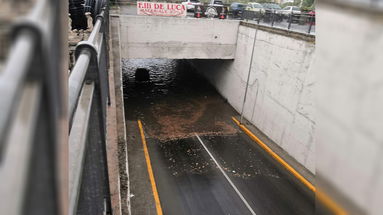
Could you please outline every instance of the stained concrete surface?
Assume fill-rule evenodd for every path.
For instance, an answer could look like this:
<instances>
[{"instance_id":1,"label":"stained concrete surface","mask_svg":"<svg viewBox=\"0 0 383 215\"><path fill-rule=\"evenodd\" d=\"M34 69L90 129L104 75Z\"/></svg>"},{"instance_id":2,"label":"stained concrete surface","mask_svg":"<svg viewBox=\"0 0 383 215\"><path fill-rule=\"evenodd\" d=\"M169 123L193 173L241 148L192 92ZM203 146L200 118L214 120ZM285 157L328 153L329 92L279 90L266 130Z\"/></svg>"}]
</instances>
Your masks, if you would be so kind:
<instances>
[{"instance_id":1,"label":"stained concrete surface","mask_svg":"<svg viewBox=\"0 0 383 215\"><path fill-rule=\"evenodd\" d=\"M120 5L120 14L123 15L137 15L137 6L135 5ZM291 23L290 30L290 31L294 31L298 32L307 33L309 28L309 24L308 23L304 24L300 24L293 22L295 23ZM274 22L273 25L274 28L287 29L289 23L288 19L284 19L280 22ZM263 20L261 20L260 25L269 26L271 26L271 22L266 22ZM194 18L194 12L187 12L187 18ZM310 34L315 34L316 25L312 25L311 28ZM238 17L234 18L232 15L228 15L228 19L235 20L240 20L242 19ZM246 20L246 22L253 23L258 23L257 21L251 20Z\"/></svg>"},{"instance_id":2,"label":"stained concrete surface","mask_svg":"<svg viewBox=\"0 0 383 215\"><path fill-rule=\"evenodd\" d=\"M251 140L238 129L231 120L231 116L238 114L234 110L215 90L206 80L197 74L186 61L158 60L123 60L124 91L126 119L135 122L138 119L142 120L147 139L151 161L162 207L164 214L252 214L196 138L195 133L199 134L206 145L223 169L257 214L314 214L314 197L300 188L284 170L258 147L251 143ZM132 214L142 214L143 207L150 207L154 208L150 187L141 144L135 144L128 145L128 159L142 159L130 162L129 169L131 177L136 176L136 183L131 178L132 199ZM135 69L144 67L150 70L150 81L142 83L135 82L134 75ZM137 138L137 125L133 123L133 127L127 129L128 135L135 135L135 142L140 142ZM145 197L137 197L136 193L146 193ZM150 203L145 206L137 201Z\"/></svg>"},{"instance_id":3,"label":"stained concrete surface","mask_svg":"<svg viewBox=\"0 0 383 215\"><path fill-rule=\"evenodd\" d=\"M311 66L315 57L315 44L308 41L310 37L302 40L287 34L277 34L273 32L259 29L254 26L241 26L239 28L235 61L211 60L192 60L193 64L198 70L228 101L237 111L243 111L243 116L264 133L285 151L313 174L315 174L315 136L316 125L314 93L317 82ZM246 101L243 108L243 98L248 80L248 84ZM254 44L254 52L252 56L253 43ZM251 70L249 80L248 78L249 70Z\"/></svg>"},{"instance_id":4,"label":"stained concrete surface","mask_svg":"<svg viewBox=\"0 0 383 215\"><path fill-rule=\"evenodd\" d=\"M114 215L126 214L130 212L128 210L127 193L127 181L126 162L118 162L121 160L126 160L126 146L125 123L123 115L122 83L121 74L121 68L120 66L121 62L119 48L119 36L118 31L119 21L114 17L109 17L110 24L109 27L110 36L111 40L109 42L109 65L110 65L108 74L109 76L109 88L110 104L107 108L107 114L106 118L107 122L106 126L107 132L107 142L106 146L108 171L109 177L109 183L111 203L111 209ZM117 11L110 8L110 13L114 13Z\"/></svg>"},{"instance_id":5,"label":"stained concrete surface","mask_svg":"<svg viewBox=\"0 0 383 215\"><path fill-rule=\"evenodd\" d=\"M120 15L121 53L122 58L135 58L133 59L146 58L187 59L234 59L235 54L239 21L235 20L203 19L182 18L154 16L138 16Z\"/></svg>"},{"instance_id":6,"label":"stained concrete surface","mask_svg":"<svg viewBox=\"0 0 383 215\"><path fill-rule=\"evenodd\" d=\"M142 143L140 139L140 134L137 125L137 121L126 121L127 137L127 145L128 155L129 171L130 175L129 179L130 187L131 205L131 210L132 214L136 214L155 215L156 213L155 203L153 197L145 159Z\"/></svg>"},{"instance_id":7,"label":"stained concrete surface","mask_svg":"<svg viewBox=\"0 0 383 215\"><path fill-rule=\"evenodd\" d=\"M94 119L89 122L90 126L88 130L87 146L87 150L85 154L84 167L82 172L81 185L77 208L77 215L100 214L108 213L110 197L107 166L106 161L106 154L104 142L99 131L101 121L99 117L101 109L95 108L91 112L90 119ZM93 104L100 101L95 98Z\"/></svg>"}]
</instances>

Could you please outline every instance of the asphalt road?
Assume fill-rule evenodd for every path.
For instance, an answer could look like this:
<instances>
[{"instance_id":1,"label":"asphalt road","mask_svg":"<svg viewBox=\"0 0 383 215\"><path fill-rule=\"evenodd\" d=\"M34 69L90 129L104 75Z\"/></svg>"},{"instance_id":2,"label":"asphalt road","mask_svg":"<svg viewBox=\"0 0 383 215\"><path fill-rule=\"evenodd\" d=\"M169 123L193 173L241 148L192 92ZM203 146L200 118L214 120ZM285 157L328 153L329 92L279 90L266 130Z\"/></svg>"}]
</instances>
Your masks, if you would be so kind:
<instances>
[{"instance_id":1,"label":"asphalt road","mask_svg":"<svg viewBox=\"0 0 383 215\"><path fill-rule=\"evenodd\" d=\"M246 135L240 131L230 118L238 113L216 92L214 88L185 61L159 60L125 60L123 64L125 101L125 111L127 120L129 172L130 176L132 214L156 214L156 208L152 188L145 161L143 145L141 141L136 122L140 119L142 121L151 163L162 209L165 214L264 214L268 215L279 214L314 214L314 195L300 186L298 182ZM151 73L150 81L137 83L134 76L136 68L147 68Z\"/></svg>"},{"instance_id":2,"label":"asphalt road","mask_svg":"<svg viewBox=\"0 0 383 215\"><path fill-rule=\"evenodd\" d=\"M229 136L201 136L202 143L196 137L166 142L161 142L150 138L149 148L162 207L164 214L265 214L269 215L276 214L314 214L314 198L294 184L289 177L258 148L251 144L242 133ZM202 144L206 146L207 151ZM207 150L211 153L211 157Z\"/></svg>"}]
</instances>

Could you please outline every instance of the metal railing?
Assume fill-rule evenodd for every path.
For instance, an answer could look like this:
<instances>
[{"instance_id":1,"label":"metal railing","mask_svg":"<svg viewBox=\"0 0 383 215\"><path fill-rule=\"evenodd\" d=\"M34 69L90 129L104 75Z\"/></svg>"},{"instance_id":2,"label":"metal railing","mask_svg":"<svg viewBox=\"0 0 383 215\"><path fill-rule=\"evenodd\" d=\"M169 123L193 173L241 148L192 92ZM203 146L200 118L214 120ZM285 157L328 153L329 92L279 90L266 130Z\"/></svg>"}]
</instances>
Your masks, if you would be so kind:
<instances>
[{"instance_id":1,"label":"metal railing","mask_svg":"<svg viewBox=\"0 0 383 215\"><path fill-rule=\"evenodd\" d=\"M263 12L244 10L240 18L247 21L254 21L258 24L278 28L285 29L298 32L310 34L315 34L315 14L314 12L295 14L292 13L288 14L283 14L277 11Z\"/></svg>"},{"instance_id":2,"label":"metal railing","mask_svg":"<svg viewBox=\"0 0 383 215\"><path fill-rule=\"evenodd\" d=\"M82 211L87 214L110 214L110 202L108 182L106 154L106 108L109 103L108 86L108 28L108 11L105 7L100 14L96 16L96 21L93 29L87 41L80 42L77 46L75 52L76 58L76 62L70 74L69 78L68 95L69 103L68 107L69 111L69 178L69 214L75 214Z\"/></svg>"},{"instance_id":3,"label":"metal railing","mask_svg":"<svg viewBox=\"0 0 383 215\"><path fill-rule=\"evenodd\" d=\"M62 11L67 5L59 0L38 0L27 16L22 19L13 27L12 34L13 41L3 69L0 73L0 179L0 191L2 198L0 202L0 210L2 214L63 214L66 206L60 203L67 200L62 198L66 195L62 187L61 177L65 174L63 169L58 167L62 165L60 158L64 153L59 156L59 150L63 147L61 138L67 130L61 130L60 123L65 117L65 84L63 71L65 70L61 60L64 52L63 42L66 36L66 29L63 25L63 15Z\"/></svg>"}]
</instances>

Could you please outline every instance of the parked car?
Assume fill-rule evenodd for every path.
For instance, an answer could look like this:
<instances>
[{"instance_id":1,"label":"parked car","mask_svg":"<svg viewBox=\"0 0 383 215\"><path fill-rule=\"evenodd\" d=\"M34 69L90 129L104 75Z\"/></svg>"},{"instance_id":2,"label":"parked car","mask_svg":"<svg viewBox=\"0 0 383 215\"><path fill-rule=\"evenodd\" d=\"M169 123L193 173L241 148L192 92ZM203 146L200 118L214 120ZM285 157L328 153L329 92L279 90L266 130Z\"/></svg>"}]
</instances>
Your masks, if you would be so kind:
<instances>
[{"instance_id":1,"label":"parked car","mask_svg":"<svg viewBox=\"0 0 383 215\"><path fill-rule=\"evenodd\" d=\"M245 10L257 12L260 12L262 15L265 11L265 10L261 4L253 2L249 2L246 7Z\"/></svg>"},{"instance_id":2,"label":"parked car","mask_svg":"<svg viewBox=\"0 0 383 215\"><path fill-rule=\"evenodd\" d=\"M260 20L263 18L265 11L262 5L258 3L254 2L249 2L246 7L242 14L241 18L245 19L254 20Z\"/></svg>"},{"instance_id":3,"label":"parked car","mask_svg":"<svg viewBox=\"0 0 383 215\"><path fill-rule=\"evenodd\" d=\"M204 13L206 17L210 18L217 17L221 19L227 19L228 7L224 6L224 3L220 0L211 0L207 7L206 8Z\"/></svg>"},{"instance_id":4,"label":"parked car","mask_svg":"<svg viewBox=\"0 0 383 215\"><path fill-rule=\"evenodd\" d=\"M301 13L302 15L305 19L305 24L314 25L315 25L315 12L316 11L312 10L304 13L303 12Z\"/></svg>"},{"instance_id":5,"label":"parked car","mask_svg":"<svg viewBox=\"0 0 383 215\"><path fill-rule=\"evenodd\" d=\"M242 13L246 6L245 4L235 2L231 4L229 9L232 14L234 18L239 17L240 17Z\"/></svg>"},{"instance_id":6,"label":"parked car","mask_svg":"<svg viewBox=\"0 0 383 215\"><path fill-rule=\"evenodd\" d=\"M210 6L219 7L223 7L224 5L222 1L220 0L212 0L209 5Z\"/></svg>"},{"instance_id":7,"label":"parked car","mask_svg":"<svg viewBox=\"0 0 383 215\"><path fill-rule=\"evenodd\" d=\"M309 15L314 16L315 16L315 10L312 10L308 12Z\"/></svg>"},{"instance_id":8,"label":"parked car","mask_svg":"<svg viewBox=\"0 0 383 215\"><path fill-rule=\"evenodd\" d=\"M274 3L263 3L262 5L266 12L276 12L281 10L281 8L278 4Z\"/></svg>"},{"instance_id":9,"label":"parked car","mask_svg":"<svg viewBox=\"0 0 383 215\"><path fill-rule=\"evenodd\" d=\"M278 4L274 3L263 3L262 5L265 11L265 13L264 18L263 16L265 22L276 21L276 22L280 22L283 20L283 16L278 12L282 9L281 8Z\"/></svg>"},{"instance_id":10,"label":"parked car","mask_svg":"<svg viewBox=\"0 0 383 215\"><path fill-rule=\"evenodd\" d=\"M307 24L315 25L315 16L316 14L314 10L310 11L308 13L309 17L310 15L309 23Z\"/></svg>"},{"instance_id":11,"label":"parked car","mask_svg":"<svg viewBox=\"0 0 383 215\"><path fill-rule=\"evenodd\" d=\"M283 18L287 18L291 16L293 16L293 18L296 18L300 16L301 12L300 8L296 6L288 6L282 9L277 12L283 16Z\"/></svg>"},{"instance_id":12,"label":"parked car","mask_svg":"<svg viewBox=\"0 0 383 215\"><path fill-rule=\"evenodd\" d=\"M203 5L202 4L199 0L186 0L182 2L182 5L185 5L188 12L189 11L194 11L195 7L195 6L199 5Z\"/></svg>"}]
</instances>

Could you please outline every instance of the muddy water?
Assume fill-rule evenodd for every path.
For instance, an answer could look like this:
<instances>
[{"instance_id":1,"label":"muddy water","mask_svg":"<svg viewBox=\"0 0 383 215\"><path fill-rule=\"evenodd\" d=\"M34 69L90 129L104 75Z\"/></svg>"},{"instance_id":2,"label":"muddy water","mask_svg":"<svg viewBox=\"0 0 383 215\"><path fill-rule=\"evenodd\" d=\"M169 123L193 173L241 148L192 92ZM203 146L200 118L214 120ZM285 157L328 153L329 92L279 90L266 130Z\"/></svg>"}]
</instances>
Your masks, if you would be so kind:
<instances>
[{"instance_id":1,"label":"muddy water","mask_svg":"<svg viewBox=\"0 0 383 215\"><path fill-rule=\"evenodd\" d=\"M258 214L305 214L314 214L314 203L312 195L308 195L298 187L280 166L243 133L239 132L231 120L231 116L237 114L229 104L216 92L214 88L185 61L165 60L124 60L123 66L125 114L127 121L127 145L129 169L131 204L132 214L156 214L143 151L137 126L136 120L140 119L144 125L148 149L161 204L164 214L250 214L249 206ZM248 207L230 184L202 145L203 141L222 168L248 202ZM150 78L146 81L136 81L135 73L140 67L149 70ZM201 139L196 138L195 133L199 135Z\"/></svg>"},{"instance_id":2,"label":"muddy water","mask_svg":"<svg viewBox=\"0 0 383 215\"><path fill-rule=\"evenodd\" d=\"M134 120L141 119L147 128L148 134L161 140L168 140L178 138L187 137L196 132L203 134L232 134L237 132L229 122L228 116L234 115L234 111L206 80L199 75L187 62L183 61L154 59L156 60L139 60L127 60L123 61L124 94L125 104L125 112L127 120ZM138 82L135 78L135 71L139 68L145 68L149 70L150 77L150 81Z\"/></svg>"}]
</instances>

